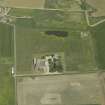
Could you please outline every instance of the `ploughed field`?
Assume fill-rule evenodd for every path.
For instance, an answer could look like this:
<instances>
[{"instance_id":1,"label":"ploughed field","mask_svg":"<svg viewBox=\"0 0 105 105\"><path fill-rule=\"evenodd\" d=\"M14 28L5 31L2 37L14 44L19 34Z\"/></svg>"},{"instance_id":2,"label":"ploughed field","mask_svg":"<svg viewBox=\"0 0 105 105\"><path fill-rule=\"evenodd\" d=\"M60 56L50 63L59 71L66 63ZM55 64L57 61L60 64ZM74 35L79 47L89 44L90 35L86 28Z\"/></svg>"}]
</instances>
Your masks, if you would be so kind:
<instances>
[{"instance_id":1,"label":"ploughed field","mask_svg":"<svg viewBox=\"0 0 105 105\"><path fill-rule=\"evenodd\" d=\"M72 75L65 75L53 76L49 76L33 77L35 76L29 77L17 77L17 99L18 105L27 105L32 104L30 105L38 104L36 105L51 104L56 105L58 104L63 105L67 105L67 104L71 105L90 104L101 105L103 102L102 98L103 96L103 91L101 91L101 88L98 75L96 74L76 74Z\"/></svg>"}]
</instances>

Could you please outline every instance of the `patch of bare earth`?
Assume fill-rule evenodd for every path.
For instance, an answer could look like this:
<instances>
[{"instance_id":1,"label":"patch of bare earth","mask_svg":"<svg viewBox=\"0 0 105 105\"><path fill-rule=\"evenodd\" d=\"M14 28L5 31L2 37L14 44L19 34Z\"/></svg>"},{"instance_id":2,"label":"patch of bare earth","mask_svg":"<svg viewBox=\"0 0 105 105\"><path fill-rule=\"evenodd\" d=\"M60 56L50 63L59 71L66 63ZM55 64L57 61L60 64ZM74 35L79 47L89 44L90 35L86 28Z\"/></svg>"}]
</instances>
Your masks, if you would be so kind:
<instances>
[{"instance_id":1,"label":"patch of bare earth","mask_svg":"<svg viewBox=\"0 0 105 105\"><path fill-rule=\"evenodd\" d=\"M97 10L94 15L97 16L105 16L105 0L86 0L88 4L95 8Z\"/></svg>"},{"instance_id":2,"label":"patch of bare earth","mask_svg":"<svg viewBox=\"0 0 105 105\"><path fill-rule=\"evenodd\" d=\"M43 8L44 6L44 4L45 0L6 0L4 4L6 6L11 7L24 8Z\"/></svg>"}]
</instances>

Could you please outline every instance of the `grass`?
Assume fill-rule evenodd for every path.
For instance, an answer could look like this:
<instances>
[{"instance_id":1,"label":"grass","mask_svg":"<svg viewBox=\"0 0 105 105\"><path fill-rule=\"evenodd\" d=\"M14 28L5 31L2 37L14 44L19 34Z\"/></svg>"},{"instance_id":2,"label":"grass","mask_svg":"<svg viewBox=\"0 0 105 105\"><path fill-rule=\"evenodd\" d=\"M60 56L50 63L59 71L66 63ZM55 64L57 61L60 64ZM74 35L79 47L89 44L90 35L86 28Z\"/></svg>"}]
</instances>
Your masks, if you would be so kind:
<instances>
[{"instance_id":1,"label":"grass","mask_svg":"<svg viewBox=\"0 0 105 105\"><path fill-rule=\"evenodd\" d=\"M81 10L81 7L79 3L81 3L79 1L71 0L52 0L54 1L50 0L46 0L45 3L45 8L49 8L60 9L64 9L77 10Z\"/></svg>"},{"instance_id":2,"label":"grass","mask_svg":"<svg viewBox=\"0 0 105 105\"><path fill-rule=\"evenodd\" d=\"M87 27L86 22L84 18L84 14L80 12L69 12L57 11L53 11L45 10L47 11L39 10L32 10L32 12L30 11L25 12L24 16L27 15L32 16L32 19L22 19L18 18L15 23L16 25L16 38L17 62L17 73L33 73L32 68L32 58L34 54L42 53L63 52L65 55L66 72L82 72L94 70L96 66L95 63L94 58L94 54L91 37L90 33L89 36L85 38L82 39L80 34L81 32L82 31L87 32ZM45 34L44 32L49 30L60 31L66 31L69 33L68 37L64 38L60 38L52 36L52 37ZM21 14L22 10L20 13Z\"/></svg>"},{"instance_id":3,"label":"grass","mask_svg":"<svg viewBox=\"0 0 105 105\"><path fill-rule=\"evenodd\" d=\"M105 22L93 28L90 28L93 38L95 46L96 52L96 58L97 64L100 69L105 69Z\"/></svg>"},{"instance_id":4,"label":"grass","mask_svg":"<svg viewBox=\"0 0 105 105\"><path fill-rule=\"evenodd\" d=\"M40 27L45 28L53 28L57 29L58 28L73 29L77 30L76 29L80 30L78 29L86 29L86 22L84 18L84 14L81 12L71 12L59 11L55 10L57 11L53 10L55 11L49 10L37 10L39 9L32 10L22 9L21 11L19 9L15 9L11 10L9 14L13 16L30 16L33 18L29 20L27 19L20 19L18 18L16 22L17 23L20 25L24 25L24 27L28 26L27 24L26 26L26 21L28 21L28 24L30 20L31 27L35 27L39 28L37 27L42 28Z\"/></svg>"},{"instance_id":5,"label":"grass","mask_svg":"<svg viewBox=\"0 0 105 105\"><path fill-rule=\"evenodd\" d=\"M94 56L92 46L91 37L90 34L87 38L81 39L80 35L80 31L78 32L73 32L70 30L65 30L69 32L69 33L68 37L64 38L60 38L55 36L49 36L45 34L44 35L44 31L48 30L50 29L42 29L28 28L17 25L16 30L16 38L17 62L17 73L33 73L32 68L32 62L33 56L34 54L43 53L61 52L64 52L65 56L66 71L64 72L88 72L92 70L94 70L95 66Z\"/></svg>"},{"instance_id":6,"label":"grass","mask_svg":"<svg viewBox=\"0 0 105 105\"><path fill-rule=\"evenodd\" d=\"M14 82L13 78L11 74L11 67L13 63L14 60L13 59L14 54L12 53L14 52L13 49L13 27L9 25L2 23L0 23L0 105L13 105L15 104L14 89Z\"/></svg>"},{"instance_id":7,"label":"grass","mask_svg":"<svg viewBox=\"0 0 105 105\"><path fill-rule=\"evenodd\" d=\"M13 54L14 56L13 51L13 27L3 23L0 23L0 64L12 64L13 62Z\"/></svg>"},{"instance_id":8,"label":"grass","mask_svg":"<svg viewBox=\"0 0 105 105\"><path fill-rule=\"evenodd\" d=\"M11 9L8 14L8 15L13 16L29 16L33 15L34 11L34 9L29 9L17 8L11 8Z\"/></svg>"},{"instance_id":9,"label":"grass","mask_svg":"<svg viewBox=\"0 0 105 105\"><path fill-rule=\"evenodd\" d=\"M94 24L104 19L105 19L105 16L102 16L98 17L89 17L90 23L93 24Z\"/></svg>"},{"instance_id":10,"label":"grass","mask_svg":"<svg viewBox=\"0 0 105 105\"><path fill-rule=\"evenodd\" d=\"M4 23L0 23L0 57L12 57L13 55L13 27L5 24Z\"/></svg>"},{"instance_id":11,"label":"grass","mask_svg":"<svg viewBox=\"0 0 105 105\"><path fill-rule=\"evenodd\" d=\"M86 22L84 18L84 14L80 12L70 12L58 11L44 10L34 9L31 11L32 10L20 9L12 9L10 12L11 15L16 16L32 16L32 19L27 19L17 18L15 22L16 26L16 38L17 62L17 72L21 74L22 73L33 73L32 68L32 59L33 54L41 53L64 52L65 55L66 69L67 72L83 72L94 71L96 68L94 57L93 45L90 34L88 34L88 37L82 39L80 33L82 32L80 31L87 32L87 26ZM69 34L67 38L65 38L51 37L47 35L46 36L44 32L50 30L59 31L57 30L65 31L69 32Z\"/></svg>"},{"instance_id":12,"label":"grass","mask_svg":"<svg viewBox=\"0 0 105 105\"><path fill-rule=\"evenodd\" d=\"M14 47L13 42L13 27L9 25L2 23L0 23L0 105L13 105L15 104L14 89L14 82L13 78L11 74L11 67L13 63L13 45Z\"/></svg>"},{"instance_id":13,"label":"grass","mask_svg":"<svg viewBox=\"0 0 105 105\"><path fill-rule=\"evenodd\" d=\"M14 105L15 101L14 103L15 100L14 93L14 81L12 76L11 75L11 69L9 65L1 65L0 63L0 105Z\"/></svg>"}]
</instances>

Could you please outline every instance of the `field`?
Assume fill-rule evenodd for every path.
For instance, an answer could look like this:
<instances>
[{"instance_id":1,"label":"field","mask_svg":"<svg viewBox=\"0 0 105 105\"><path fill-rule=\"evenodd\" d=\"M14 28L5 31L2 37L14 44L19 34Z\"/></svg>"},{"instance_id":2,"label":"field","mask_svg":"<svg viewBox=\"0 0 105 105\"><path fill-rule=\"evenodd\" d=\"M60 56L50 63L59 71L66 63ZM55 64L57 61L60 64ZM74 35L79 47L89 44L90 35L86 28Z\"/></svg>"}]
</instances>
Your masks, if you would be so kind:
<instances>
[{"instance_id":1,"label":"field","mask_svg":"<svg viewBox=\"0 0 105 105\"><path fill-rule=\"evenodd\" d=\"M60 9L67 9L75 11L76 10L81 10L81 1L77 0L79 1L73 0L46 0L45 3L45 8L49 8Z\"/></svg>"},{"instance_id":2,"label":"field","mask_svg":"<svg viewBox=\"0 0 105 105\"><path fill-rule=\"evenodd\" d=\"M65 56L66 71L63 72L88 72L92 71L97 70L94 58L94 53L93 44L91 39L91 35L87 29L86 31L87 26L85 21L84 18L84 14L80 13L71 12L51 11L34 10L34 14L32 15L32 19L17 18L15 23L16 25L16 33L15 31L16 37L16 59L17 73L22 74L27 74L27 73L31 74L33 73L32 68L32 63L33 55L40 53L42 54L45 53L53 53L53 52L57 53L63 52ZM55 35L50 36L45 33L47 31L63 31L68 33L68 36L66 37L61 37L53 36ZM87 35L86 37L82 36L81 37L81 33L85 33Z\"/></svg>"},{"instance_id":3,"label":"field","mask_svg":"<svg viewBox=\"0 0 105 105\"><path fill-rule=\"evenodd\" d=\"M88 28L85 18L84 12L72 11L66 11L66 9L75 10L81 10L81 5L79 1L69 0L65 0L65 5L63 4L63 0L59 1L55 0L51 1L52 0L33 0L29 1L29 0L24 1L16 0L6 0L3 5L10 7L12 7L8 14L8 15L12 16L13 21L12 21L15 26L14 31L12 26L6 24L0 23L0 84L0 101L0 105L14 105L16 100L18 105L47 105L51 104L54 105L69 105L67 104L76 105L76 104L83 105L88 105L92 104L99 105L104 102L102 99L103 95L102 86L101 88L98 75L91 72L101 72L105 67L105 58L104 54L105 50L104 44L105 35L104 37L105 32L104 30L105 24L102 24L97 27L93 28ZM48 74L53 74L49 76L41 72L36 72L36 68L33 67L33 63L35 59L40 61L38 67L43 65L41 60L46 60L46 56L51 58L57 57L57 54L61 56L55 62L49 61L52 65L47 64L52 71ZM15 62L16 72L16 82L13 78L11 72L11 68ZM65 10L49 10L47 9L43 10L37 8L62 9L62 8ZM24 8L36 8L38 9L26 9ZM53 75L56 74L56 70L59 75ZM20 10L19 7L23 7ZM40 69L37 67L37 71ZM87 72L89 74L83 74ZM97 18L95 21L99 20ZM15 58L13 61L13 57ZM37 77L34 76L37 75Z\"/></svg>"},{"instance_id":4,"label":"field","mask_svg":"<svg viewBox=\"0 0 105 105\"><path fill-rule=\"evenodd\" d=\"M100 84L98 78L97 74L82 74L84 75L78 74L74 74L76 75L63 75L57 76L33 77L17 77L17 99L18 105L29 105L29 104L33 105L37 104L36 105L50 104L57 105L57 104L64 105L82 105L87 104L85 105L92 104L101 105L103 102L102 97L103 97Z\"/></svg>"},{"instance_id":5,"label":"field","mask_svg":"<svg viewBox=\"0 0 105 105\"><path fill-rule=\"evenodd\" d=\"M11 75L11 66L9 65L0 64L0 105L14 105L15 103L14 91L15 91L14 85L14 81L12 76Z\"/></svg>"},{"instance_id":6,"label":"field","mask_svg":"<svg viewBox=\"0 0 105 105\"><path fill-rule=\"evenodd\" d=\"M35 27L31 28L23 24L23 26L22 27L22 23L18 21L16 27L16 51L17 69L17 73L21 74L30 73L32 74L32 63L33 55L40 53L42 54L44 53L63 52L65 55L66 68L66 72L85 72L94 71L96 68L94 57L94 52L91 36L88 32L83 30L73 31L68 29L58 28L46 28L42 27L38 28ZM66 37L48 36L50 35L45 34L45 31L52 31L50 30L55 31L53 30L62 31L60 30L68 32L68 36ZM81 31L88 33L88 36L83 38L81 38Z\"/></svg>"},{"instance_id":7,"label":"field","mask_svg":"<svg viewBox=\"0 0 105 105\"><path fill-rule=\"evenodd\" d=\"M0 23L0 63L4 63L9 62L7 61L11 59L12 60L14 54L13 53L13 27L3 23Z\"/></svg>"},{"instance_id":8,"label":"field","mask_svg":"<svg viewBox=\"0 0 105 105\"><path fill-rule=\"evenodd\" d=\"M14 56L13 51L13 27L9 25L2 23L0 23L0 105L14 105L15 98L14 95L14 81L11 74L11 67L13 63L13 54Z\"/></svg>"},{"instance_id":9,"label":"field","mask_svg":"<svg viewBox=\"0 0 105 105\"><path fill-rule=\"evenodd\" d=\"M105 40L104 42L105 36L105 32L104 28L105 26L105 22L95 27L90 29L92 34L95 47L96 51L94 52L96 52L96 56L97 66L101 69L105 69Z\"/></svg>"},{"instance_id":10,"label":"field","mask_svg":"<svg viewBox=\"0 0 105 105\"><path fill-rule=\"evenodd\" d=\"M11 9L11 12L10 10L9 15L14 16L20 17L27 16L25 17L30 16L32 17L31 24L38 28L38 27L41 28L41 27L46 28L46 27L49 28L63 28L68 29L69 27L69 30L72 26L72 30L74 26L74 29L80 29L78 28L86 29L86 21L84 19L84 14L81 12L71 12L67 11L51 10L41 10L35 9L31 10L25 9ZM27 18L27 20L23 18L24 19L20 19L17 23L19 22L22 25L26 26L25 24L27 23L25 22L29 20Z\"/></svg>"},{"instance_id":11,"label":"field","mask_svg":"<svg viewBox=\"0 0 105 105\"><path fill-rule=\"evenodd\" d=\"M9 57L13 56L13 44L12 46L13 42L13 30L11 26L1 23L0 24L0 57Z\"/></svg>"},{"instance_id":12,"label":"field","mask_svg":"<svg viewBox=\"0 0 105 105\"><path fill-rule=\"evenodd\" d=\"M8 15L13 16L19 17L28 16L32 16L35 10L36 9L30 9L18 8L11 8L11 9L8 14Z\"/></svg>"},{"instance_id":13,"label":"field","mask_svg":"<svg viewBox=\"0 0 105 105\"><path fill-rule=\"evenodd\" d=\"M60 9L67 9L75 11L75 10L79 11L77 10L81 10L81 0L76 1L78 0L21 0L23 1L19 0L3 0L1 1L0 2L2 6L4 6L14 8L31 8L29 9L33 8L31 9L40 8L42 9L45 8Z\"/></svg>"},{"instance_id":14,"label":"field","mask_svg":"<svg viewBox=\"0 0 105 105\"><path fill-rule=\"evenodd\" d=\"M10 7L17 8L15 7L20 8L43 8L44 4L44 1L46 0L6 0L1 4L7 7Z\"/></svg>"},{"instance_id":15,"label":"field","mask_svg":"<svg viewBox=\"0 0 105 105\"><path fill-rule=\"evenodd\" d=\"M105 11L104 13L105 9L105 5L104 7L105 1L105 0L86 0L87 3L91 6L97 10L94 15L94 16L98 17L96 16L105 16Z\"/></svg>"},{"instance_id":16,"label":"field","mask_svg":"<svg viewBox=\"0 0 105 105\"><path fill-rule=\"evenodd\" d=\"M89 20L91 24L95 24L100 21L104 19L105 19L105 16L96 17L92 16L91 17L90 15Z\"/></svg>"}]
</instances>

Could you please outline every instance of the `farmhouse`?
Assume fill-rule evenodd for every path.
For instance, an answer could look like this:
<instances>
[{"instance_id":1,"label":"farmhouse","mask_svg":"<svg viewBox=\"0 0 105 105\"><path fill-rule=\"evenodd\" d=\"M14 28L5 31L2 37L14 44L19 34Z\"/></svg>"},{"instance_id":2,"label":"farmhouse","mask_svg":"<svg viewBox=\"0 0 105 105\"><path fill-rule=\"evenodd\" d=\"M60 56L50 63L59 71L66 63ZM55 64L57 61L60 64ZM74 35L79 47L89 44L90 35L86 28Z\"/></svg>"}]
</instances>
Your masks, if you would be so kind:
<instances>
[{"instance_id":1,"label":"farmhouse","mask_svg":"<svg viewBox=\"0 0 105 105\"><path fill-rule=\"evenodd\" d=\"M40 73L44 73L47 74L45 73L49 74L50 73L61 72L63 68L62 67L62 62L60 60L62 59L60 59L58 54L53 54L51 55L46 55L40 58L34 58L33 61L33 68L35 72Z\"/></svg>"}]
</instances>

